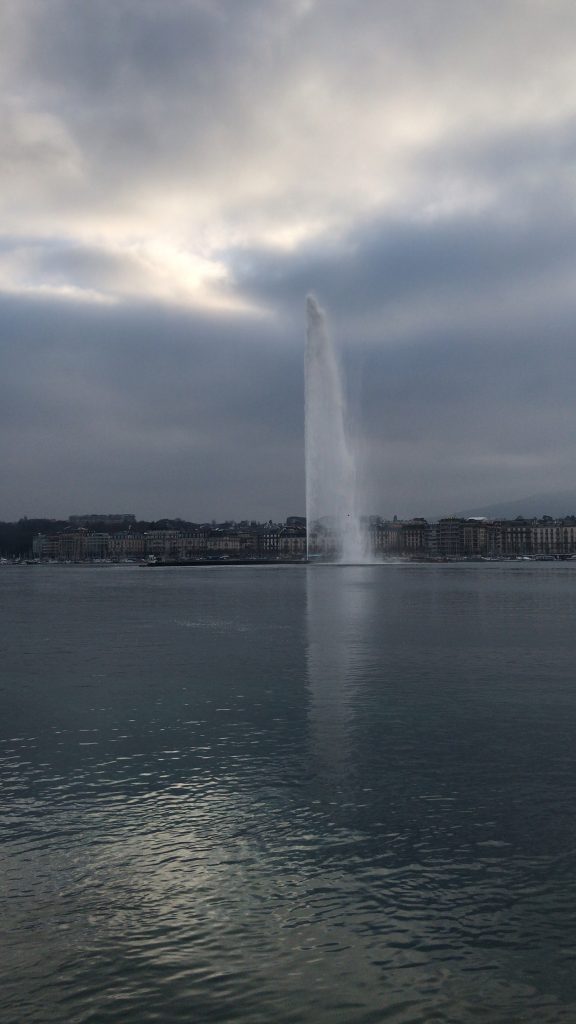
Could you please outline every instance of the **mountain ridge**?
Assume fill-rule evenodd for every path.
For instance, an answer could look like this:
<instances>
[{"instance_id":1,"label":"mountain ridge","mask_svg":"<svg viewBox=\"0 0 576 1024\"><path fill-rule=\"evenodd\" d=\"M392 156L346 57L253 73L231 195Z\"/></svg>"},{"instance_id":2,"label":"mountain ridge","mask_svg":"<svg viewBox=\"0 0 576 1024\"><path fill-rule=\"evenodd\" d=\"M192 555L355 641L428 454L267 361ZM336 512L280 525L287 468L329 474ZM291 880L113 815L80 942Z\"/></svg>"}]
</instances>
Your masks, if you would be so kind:
<instances>
[{"instance_id":1,"label":"mountain ridge","mask_svg":"<svg viewBox=\"0 0 576 1024\"><path fill-rule=\"evenodd\" d=\"M480 507L476 507L456 513L457 517L466 518L478 516L489 518L500 518L513 519L518 517L533 518L540 518L546 515L556 518L572 515L576 515L576 490L556 491L530 495L523 498L505 502L495 503Z\"/></svg>"}]
</instances>

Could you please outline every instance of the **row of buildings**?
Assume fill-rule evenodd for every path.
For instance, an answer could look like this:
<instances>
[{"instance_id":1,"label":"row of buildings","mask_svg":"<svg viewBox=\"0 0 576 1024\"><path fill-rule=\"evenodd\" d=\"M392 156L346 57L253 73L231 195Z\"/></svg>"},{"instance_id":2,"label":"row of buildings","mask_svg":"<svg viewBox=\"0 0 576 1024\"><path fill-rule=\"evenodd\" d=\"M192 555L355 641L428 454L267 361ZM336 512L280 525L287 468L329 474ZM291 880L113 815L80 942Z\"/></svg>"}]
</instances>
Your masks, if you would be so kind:
<instances>
[{"instance_id":1,"label":"row of buildings","mask_svg":"<svg viewBox=\"0 0 576 1024\"><path fill-rule=\"evenodd\" d=\"M33 538L32 554L34 559L75 562L106 559L117 561L129 560L140 561L181 562L210 558L302 559L306 556L306 526L290 524L288 520L286 524L244 524L220 527L202 526L184 529L154 529L141 532L130 529L113 532L93 531L85 527L72 528L52 534L38 534Z\"/></svg>"},{"instance_id":2,"label":"row of buildings","mask_svg":"<svg viewBox=\"0 0 576 1024\"><path fill-rule=\"evenodd\" d=\"M564 557L576 554L576 516L555 519L546 516L541 519L488 520L484 518L466 518L449 517L430 523L423 519L387 522L379 519L371 519L369 528L372 550L388 556L442 558L475 558Z\"/></svg>"},{"instance_id":3,"label":"row of buildings","mask_svg":"<svg viewBox=\"0 0 576 1024\"><path fill-rule=\"evenodd\" d=\"M78 562L93 560L183 562L201 559L263 559L296 560L305 558L307 553L307 534L305 521L299 517L291 517L284 524L256 523L226 524L220 527L207 525L145 530L141 532L134 528L96 531L72 523L69 528L52 534L40 533L34 537L32 554L35 559ZM369 550L377 556L422 559L545 557L567 557L576 554L576 517L502 520L447 518L432 523L422 519L387 521L375 516L366 519L364 524ZM330 557L335 548L330 523L324 522L316 527L310 537L309 554Z\"/></svg>"}]
</instances>

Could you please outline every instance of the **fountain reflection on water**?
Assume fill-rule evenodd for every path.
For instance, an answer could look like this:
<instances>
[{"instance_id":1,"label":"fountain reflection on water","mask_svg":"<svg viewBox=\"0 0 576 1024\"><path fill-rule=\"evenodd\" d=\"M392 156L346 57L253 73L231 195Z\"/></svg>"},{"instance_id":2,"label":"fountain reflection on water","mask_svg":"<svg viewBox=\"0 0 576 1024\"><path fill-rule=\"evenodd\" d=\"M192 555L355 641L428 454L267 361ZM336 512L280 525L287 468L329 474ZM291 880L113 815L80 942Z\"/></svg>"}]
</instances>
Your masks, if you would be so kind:
<instances>
[{"instance_id":1,"label":"fountain reflection on water","mask_svg":"<svg viewBox=\"0 0 576 1024\"><path fill-rule=\"evenodd\" d=\"M305 358L305 448L306 470L306 509L308 536L308 555L319 555L330 561L351 564L369 563L374 561L370 546L369 535L361 516L356 466L347 428L347 413L339 366L332 340L327 329L324 313L313 296L307 296L307 338Z\"/></svg>"},{"instance_id":2,"label":"fountain reflection on water","mask_svg":"<svg viewBox=\"0 0 576 1024\"><path fill-rule=\"evenodd\" d=\"M307 672L309 691L308 714L310 734L310 756L318 771L318 780L339 797L348 799L354 774L351 764L355 756L354 714L359 705L363 707L365 680L365 654L370 645L373 626L374 574L370 566L348 566L334 575L331 566L317 565L306 572Z\"/></svg>"}]
</instances>

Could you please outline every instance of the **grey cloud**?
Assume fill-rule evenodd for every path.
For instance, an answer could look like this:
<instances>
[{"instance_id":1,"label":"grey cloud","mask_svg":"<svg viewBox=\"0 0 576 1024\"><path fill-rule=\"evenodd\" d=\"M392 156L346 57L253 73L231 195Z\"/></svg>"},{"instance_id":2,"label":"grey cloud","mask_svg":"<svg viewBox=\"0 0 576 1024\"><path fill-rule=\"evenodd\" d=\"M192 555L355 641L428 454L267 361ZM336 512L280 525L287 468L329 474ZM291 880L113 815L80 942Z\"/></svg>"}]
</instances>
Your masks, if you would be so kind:
<instances>
[{"instance_id":1,"label":"grey cloud","mask_svg":"<svg viewBox=\"0 0 576 1024\"><path fill-rule=\"evenodd\" d=\"M294 253L279 255L269 251L238 252L232 262L240 289L271 307L281 306L294 308L303 293L316 288L336 315L346 334L354 330L385 345L395 339L394 316L397 312L416 313L422 306L424 323L415 330L426 329L425 315L432 297L438 312L446 309L444 322L449 329L451 317L458 323L464 314L466 335L483 324L505 336L509 331L510 307L504 300L505 291L518 293L513 323L522 323L526 310L532 322L534 314L530 293L538 289L540 319L545 321L563 313L553 289L556 281L571 266L576 238L576 223L563 209L538 211L537 207L531 216L518 220L497 212L480 216L463 216L427 221L401 222L383 218L356 225L348 234L332 244L311 244ZM564 305L569 315L573 312L571 283L568 279ZM401 331L401 340L409 339L409 332Z\"/></svg>"},{"instance_id":2,"label":"grey cloud","mask_svg":"<svg viewBox=\"0 0 576 1024\"><path fill-rule=\"evenodd\" d=\"M5 517L40 507L49 514L63 514L77 503L98 501L135 503L140 514L180 514L199 519L214 515L279 515L288 507L302 507L301 448L301 361L286 347L274 346L274 331L266 334L253 322L243 329L222 319L194 318L152 307L122 311L12 300L2 302L3 369L0 402L2 420Z\"/></svg>"},{"instance_id":3,"label":"grey cloud","mask_svg":"<svg viewBox=\"0 0 576 1024\"><path fill-rule=\"evenodd\" d=\"M517 93L508 101L509 89L525 94L532 73L542 86L550 48L564 55L570 27L576 28L576 14L568 3L558 3L552 13L536 2L526 3L520 24L516 4L445 3L364 3L361 14L349 1L311 4L307 16L296 16L301 5L267 0L191 3L178 0L106 0L96 5L86 0L20 1L20 66L12 75L25 109L40 109L60 117L84 155L84 202L108 204L111 209L145 196L160 172L163 188L197 182L199 187L224 186L231 175L247 181L239 199L242 208L223 206L227 214L239 216L245 204L285 202L295 215L299 207L310 215L321 200L329 205L330 189L323 186L336 168L321 166L322 150L315 151L315 137L324 141L349 131L349 160L360 169L367 136L354 134L354 111L375 104L371 145L390 131L386 116L395 103L410 104L404 115L408 121L424 109L453 112L476 92L492 96L493 107L482 115L471 98L470 134L498 119L507 102L518 105ZM306 178L290 182L290 197L282 199L281 162L306 168ZM268 163L280 186L250 189L248 181L265 175ZM426 145L439 155L453 143L443 132Z\"/></svg>"},{"instance_id":4,"label":"grey cloud","mask_svg":"<svg viewBox=\"0 0 576 1024\"><path fill-rule=\"evenodd\" d=\"M282 4L250 0L240 5L214 2L209 4L165 0L160 6L156 0L105 0L97 5L84 1L55 0L49 5L32 1L26 4L29 24L21 69L27 80L25 94L30 100L54 106L90 153L98 154L105 172L105 157L117 172L145 156L153 167L161 159L169 163L201 140L203 149L194 151L194 160L202 164L211 139L218 147L218 134L231 128L246 88L250 92L257 74L254 61L266 29L276 16L282 20ZM138 174L146 176L147 165L141 165Z\"/></svg>"},{"instance_id":5,"label":"grey cloud","mask_svg":"<svg viewBox=\"0 0 576 1024\"><path fill-rule=\"evenodd\" d=\"M363 436L373 508L389 512L440 512L467 506L461 496L494 493L516 496L545 484L560 488L570 475L576 443L574 326L576 306L570 272L574 249L574 226L570 218L552 217L536 210L531 220L474 218L409 224L382 222L357 227L336 249L315 245L285 257L260 252L238 256L237 271L241 284L274 309L284 309L296 337L302 293L313 286L326 305L346 355L347 373L357 427ZM409 318L398 329L398 310ZM433 316L426 317L434 296Z\"/></svg>"},{"instance_id":6,"label":"grey cloud","mask_svg":"<svg viewBox=\"0 0 576 1024\"><path fill-rule=\"evenodd\" d=\"M118 310L70 307L12 301L2 303L3 335L10 343L3 355L2 397L3 478L6 482L4 515L43 513L64 515L78 507L125 505L144 515L178 514L197 519L230 516L278 517L303 509L302 323L270 326L179 314L152 306ZM512 498L542 486L560 487L570 469L576 434L573 398L576 373L571 322L557 322L553 343L544 344L539 332L509 331L506 345L472 330L463 346L461 336L429 333L413 337L411 346L348 351L347 379L353 393L352 410L362 442L372 511L388 514L440 513L469 505L494 494ZM19 507L9 508L10 495Z\"/></svg>"},{"instance_id":7,"label":"grey cloud","mask_svg":"<svg viewBox=\"0 0 576 1024\"><path fill-rule=\"evenodd\" d=\"M573 283L575 114L571 49L576 9L570 4L517 3L398 0L323 0L309 5L283 0L101 0L21 0L8 4L3 150L5 221L12 233L0 246L9 273L0 286L22 292L1 300L1 403L5 516L122 506L143 514L279 516L303 510L302 415L303 300L312 288L325 304L346 355L347 375L376 513L440 512L562 485L570 472L575 439L573 328L576 312ZM266 310L269 317L206 314L155 301L131 243L175 237L183 247L218 260L231 270L220 297L245 299ZM79 289L126 300L107 307L39 297L42 287ZM301 219L313 238L284 251L264 241L275 228L297 228Z\"/></svg>"}]
</instances>

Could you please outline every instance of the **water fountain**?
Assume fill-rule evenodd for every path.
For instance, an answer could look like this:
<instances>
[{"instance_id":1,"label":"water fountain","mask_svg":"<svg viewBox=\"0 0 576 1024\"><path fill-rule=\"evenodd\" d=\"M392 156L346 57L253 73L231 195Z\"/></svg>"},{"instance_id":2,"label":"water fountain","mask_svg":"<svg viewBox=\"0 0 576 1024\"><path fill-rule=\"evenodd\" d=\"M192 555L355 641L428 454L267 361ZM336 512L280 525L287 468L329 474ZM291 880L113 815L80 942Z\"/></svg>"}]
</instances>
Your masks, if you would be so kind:
<instances>
[{"instance_id":1,"label":"water fountain","mask_svg":"<svg viewBox=\"0 0 576 1024\"><path fill-rule=\"evenodd\" d=\"M361 521L359 505L356 466L347 431L347 413L339 366L332 340L327 329L325 315L313 296L307 296L307 338L305 358L305 427L306 505L308 537L308 555L321 553L327 560L350 564L372 562L368 534Z\"/></svg>"}]
</instances>

